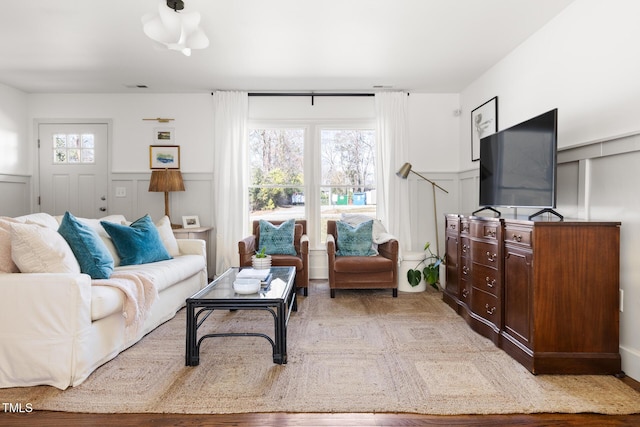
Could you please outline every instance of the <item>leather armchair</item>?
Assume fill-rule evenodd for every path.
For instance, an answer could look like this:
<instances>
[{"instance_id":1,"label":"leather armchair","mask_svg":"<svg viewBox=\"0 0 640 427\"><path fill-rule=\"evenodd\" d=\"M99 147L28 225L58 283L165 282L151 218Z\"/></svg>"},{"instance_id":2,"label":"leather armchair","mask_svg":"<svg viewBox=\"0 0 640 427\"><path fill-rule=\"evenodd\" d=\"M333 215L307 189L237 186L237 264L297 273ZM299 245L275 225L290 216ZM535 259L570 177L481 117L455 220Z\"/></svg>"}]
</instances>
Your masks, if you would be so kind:
<instances>
[{"instance_id":1,"label":"leather armchair","mask_svg":"<svg viewBox=\"0 0 640 427\"><path fill-rule=\"evenodd\" d=\"M308 296L309 272L309 240L306 231L306 220L295 220L294 245L296 251L296 255L272 255L272 266L294 266L296 270L295 282L297 288L303 288L303 295ZM239 266L252 266L251 256L255 254L259 247L259 238L260 230L259 221L253 221L251 235L238 242L239 260ZM268 221L275 225L280 225L283 221Z\"/></svg>"},{"instance_id":2,"label":"leather armchair","mask_svg":"<svg viewBox=\"0 0 640 427\"><path fill-rule=\"evenodd\" d=\"M336 221L329 220L327 224L327 246L330 293L331 298L335 298L335 289L368 289L387 288L392 289L392 296L397 298L398 286L398 262L399 242L394 239L378 246L379 255L373 256L336 256L337 249L337 232Z\"/></svg>"}]
</instances>

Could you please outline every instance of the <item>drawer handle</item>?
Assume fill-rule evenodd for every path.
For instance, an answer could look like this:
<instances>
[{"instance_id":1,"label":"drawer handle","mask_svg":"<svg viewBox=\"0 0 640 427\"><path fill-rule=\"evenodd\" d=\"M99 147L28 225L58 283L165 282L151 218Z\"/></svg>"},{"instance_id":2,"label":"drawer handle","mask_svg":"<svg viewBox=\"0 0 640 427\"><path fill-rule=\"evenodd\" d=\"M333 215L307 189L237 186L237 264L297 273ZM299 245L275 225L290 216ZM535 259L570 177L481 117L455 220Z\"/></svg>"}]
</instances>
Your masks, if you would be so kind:
<instances>
[{"instance_id":1,"label":"drawer handle","mask_svg":"<svg viewBox=\"0 0 640 427\"><path fill-rule=\"evenodd\" d=\"M492 237L496 237L496 231L494 230L490 230L486 232L486 236Z\"/></svg>"},{"instance_id":2,"label":"drawer handle","mask_svg":"<svg viewBox=\"0 0 640 427\"><path fill-rule=\"evenodd\" d=\"M470 292L466 289L463 289L462 294L463 298L467 298L467 297L469 293Z\"/></svg>"},{"instance_id":3,"label":"drawer handle","mask_svg":"<svg viewBox=\"0 0 640 427\"><path fill-rule=\"evenodd\" d=\"M463 266L462 270L462 274L464 275L468 275L468 272L469 270L467 266Z\"/></svg>"},{"instance_id":4,"label":"drawer handle","mask_svg":"<svg viewBox=\"0 0 640 427\"><path fill-rule=\"evenodd\" d=\"M522 236L520 235L513 234L512 239L513 237L513 240L517 242L521 242L522 240Z\"/></svg>"},{"instance_id":5,"label":"drawer handle","mask_svg":"<svg viewBox=\"0 0 640 427\"><path fill-rule=\"evenodd\" d=\"M495 279L491 280L490 277L486 277L486 281L487 285L489 288L493 288L495 286L496 282L496 280Z\"/></svg>"},{"instance_id":6,"label":"drawer handle","mask_svg":"<svg viewBox=\"0 0 640 427\"><path fill-rule=\"evenodd\" d=\"M467 225L463 225L462 230L463 231L469 231L469 226Z\"/></svg>"},{"instance_id":7,"label":"drawer handle","mask_svg":"<svg viewBox=\"0 0 640 427\"><path fill-rule=\"evenodd\" d=\"M454 230L456 229L456 225L454 224L450 224L449 228L450 227L453 231Z\"/></svg>"},{"instance_id":8,"label":"drawer handle","mask_svg":"<svg viewBox=\"0 0 640 427\"><path fill-rule=\"evenodd\" d=\"M488 250L486 253L489 262L494 262L497 256L497 254L491 254Z\"/></svg>"},{"instance_id":9,"label":"drawer handle","mask_svg":"<svg viewBox=\"0 0 640 427\"><path fill-rule=\"evenodd\" d=\"M462 248L462 252L465 252L466 253L469 248L469 246L465 244L463 244Z\"/></svg>"},{"instance_id":10,"label":"drawer handle","mask_svg":"<svg viewBox=\"0 0 640 427\"><path fill-rule=\"evenodd\" d=\"M495 306L490 308L489 304L486 304L485 307L486 311L488 315L493 315L495 311L496 307Z\"/></svg>"}]
</instances>

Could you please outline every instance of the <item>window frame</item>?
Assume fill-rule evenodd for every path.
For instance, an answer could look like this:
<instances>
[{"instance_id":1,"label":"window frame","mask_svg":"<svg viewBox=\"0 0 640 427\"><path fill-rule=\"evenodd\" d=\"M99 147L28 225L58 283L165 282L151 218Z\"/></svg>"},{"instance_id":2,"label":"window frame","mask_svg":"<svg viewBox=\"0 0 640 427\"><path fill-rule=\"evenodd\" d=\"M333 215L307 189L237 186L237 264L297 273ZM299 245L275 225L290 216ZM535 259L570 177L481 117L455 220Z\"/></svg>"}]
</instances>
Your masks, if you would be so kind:
<instances>
[{"instance_id":1,"label":"window frame","mask_svg":"<svg viewBox=\"0 0 640 427\"><path fill-rule=\"evenodd\" d=\"M303 167L304 195L305 193L304 217L307 221L307 232L310 242L310 250L326 250L326 245L322 242L321 229L321 188L325 187L321 182L321 135L322 130L334 130L338 129L355 130L373 130L375 139L378 137L376 127L375 119L305 119L295 120L275 119L255 120L249 120L248 127L249 131L255 129L304 129L304 143L303 150L304 156ZM378 161L377 144L376 145L376 162ZM249 162L249 150L245 161ZM378 185L378 180L376 176L376 189ZM248 147L249 142L247 137L246 143ZM249 186L244 190L248 191Z\"/></svg>"}]
</instances>

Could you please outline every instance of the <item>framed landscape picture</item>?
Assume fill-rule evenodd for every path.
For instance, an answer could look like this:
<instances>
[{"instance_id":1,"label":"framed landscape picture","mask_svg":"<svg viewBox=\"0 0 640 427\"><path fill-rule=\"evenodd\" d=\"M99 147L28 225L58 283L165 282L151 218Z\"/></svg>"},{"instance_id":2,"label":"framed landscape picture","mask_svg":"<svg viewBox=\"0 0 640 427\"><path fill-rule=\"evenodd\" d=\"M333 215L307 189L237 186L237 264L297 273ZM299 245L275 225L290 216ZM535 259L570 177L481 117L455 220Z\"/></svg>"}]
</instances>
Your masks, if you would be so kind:
<instances>
[{"instance_id":1,"label":"framed landscape picture","mask_svg":"<svg viewBox=\"0 0 640 427\"><path fill-rule=\"evenodd\" d=\"M150 169L180 169L180 146L176 145L150 145Z\"/></svg>"},{"instance_id":2,"label":"framed landscape picture","mask_svg":"<svg viewBox=\"0 0 640 427\"><path fill-rule=\"evenodd\" d=\"M471 112L471 136L472 140L471 161L478 161L480 158L480 142L481 138L486 137L498 131L498 97L496 96L478 107Z\"/></svg>"},{"instance_id":3,"label":"framed landscape picture","mask_svg":"<svg viewBox=\"0 0 640 427\"><path fill-rule=\"evenodd\" d=\"M153 144L170 144L175 143L175 130L172 128L154 128L153 140Z\"/></svg>"}]
</instances>

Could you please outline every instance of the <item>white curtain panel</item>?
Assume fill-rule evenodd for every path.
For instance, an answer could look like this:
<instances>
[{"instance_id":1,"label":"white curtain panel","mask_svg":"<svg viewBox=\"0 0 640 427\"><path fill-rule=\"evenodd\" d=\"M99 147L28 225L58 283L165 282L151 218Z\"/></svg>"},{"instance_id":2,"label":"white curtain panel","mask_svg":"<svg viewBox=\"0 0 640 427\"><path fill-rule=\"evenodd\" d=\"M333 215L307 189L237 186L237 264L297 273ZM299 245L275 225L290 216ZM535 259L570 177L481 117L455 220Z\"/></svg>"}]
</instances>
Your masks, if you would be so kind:
<instances>
[{"instance_id":1,"label":"white curtain panel","mask_svg":"<svg viewBox=\"0 0 640 427\"><path fill-rule=\"evenodd\" d=\"M216 273L222 273L230 267L238 265L238 241L243 238L244 225L248 220L248 177L247 154L248 122L248 93L233 91L218 91L213 94L214 104L214 165L213 178L214 223L216 227Z\"/></svg>"},{"instance_id":2,"label":"white curtain panel","mask_svg":"<svg viewBox=\"0 0 640 427\"><path fill-rule=\"evenodd\" d=\"M408 107L407 94L403 92L384 92L375 94L377 149L377 216L383 223L389 232L398 238L401 251L411 251L411 241L408 182L396 176L396 172L408 159Z\"/></svg>"}]
</instances>

